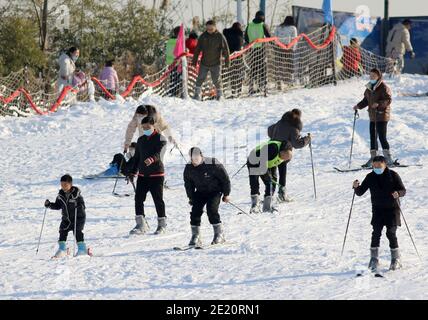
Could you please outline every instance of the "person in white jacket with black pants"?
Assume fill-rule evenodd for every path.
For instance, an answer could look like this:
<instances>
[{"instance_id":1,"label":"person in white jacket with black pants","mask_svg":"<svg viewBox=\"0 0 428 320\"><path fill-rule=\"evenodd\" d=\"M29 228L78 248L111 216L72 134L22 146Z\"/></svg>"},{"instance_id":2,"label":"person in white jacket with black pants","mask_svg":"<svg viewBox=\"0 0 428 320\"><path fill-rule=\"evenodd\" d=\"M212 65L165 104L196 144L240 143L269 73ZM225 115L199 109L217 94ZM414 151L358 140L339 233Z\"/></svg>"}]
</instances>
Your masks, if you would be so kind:
<instances>
[{"instance_id":1,"label":"person in white jacket with black pants","mask_svg":"<svg viewBox=\"0 0 428 320\"><path fill-rule=\"evenodd\" d=\"M278 89L281 90L282 82L290 84L293 82L294 76L294 47L289 50L285 50L279 47L276 57L278 61L277 66L279 66L276 77ZM279 41L285 44L289 44L293 39L297 37L297 29L294 22L294 18L291 16L287 16L282 24L275 29L274 36L278 37Z\"/></svg>"}]
</instances>

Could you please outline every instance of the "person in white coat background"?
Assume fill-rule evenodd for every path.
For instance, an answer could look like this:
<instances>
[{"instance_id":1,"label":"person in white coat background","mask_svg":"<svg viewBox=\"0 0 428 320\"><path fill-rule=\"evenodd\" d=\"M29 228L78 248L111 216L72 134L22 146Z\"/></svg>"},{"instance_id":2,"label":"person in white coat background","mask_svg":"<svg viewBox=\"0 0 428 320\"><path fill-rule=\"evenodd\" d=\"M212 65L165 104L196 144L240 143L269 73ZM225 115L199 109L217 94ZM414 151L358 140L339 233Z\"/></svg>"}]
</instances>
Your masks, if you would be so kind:
<instances>
[{"instance_id":1,"label":"person in white coat background","mask_svg":"<svg viewBox=\"0 0 428 320\"><path fill-rule=\"evenodd\" d=\"M404 56L407 50L410 54L412 60L415 56L411 42L410 36L411 22L409 19L405 19L402 23L397 24L389 31L387 40L386 51L386 56L390 58L398 60L397 65L395 69L397 74L401 73L404 67Z\"/></svg>"},{"instance_id":2,"label":"person in white coat background","mask_svg":"<svg viewBox=\"0 0 428 320\"><path fill-rule=\"evenodd\" d=\"M79 57L80 53L79 49L76 47L71 47L68 51L61 54L58 61L59 65L58 91L60 94L65 86L72 85L74 74L76 67L75 63Z\"/></svg>"}]
</instances>

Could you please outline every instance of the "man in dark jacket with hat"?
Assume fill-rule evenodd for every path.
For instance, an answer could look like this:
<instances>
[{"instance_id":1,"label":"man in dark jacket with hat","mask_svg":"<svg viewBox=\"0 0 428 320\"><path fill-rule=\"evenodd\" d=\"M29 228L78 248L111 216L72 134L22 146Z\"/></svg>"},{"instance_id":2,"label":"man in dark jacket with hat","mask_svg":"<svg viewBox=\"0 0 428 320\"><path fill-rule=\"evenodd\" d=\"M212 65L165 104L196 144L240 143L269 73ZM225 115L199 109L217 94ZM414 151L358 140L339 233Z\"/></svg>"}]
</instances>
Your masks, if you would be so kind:
<instances>
[{"instance_id":1,"label":"man in dark jacket with hat","mask_svg":"<svg viewBox=\"0 0 428 320\"><path fill-rule=\"evenodd\" d=\"M399 175L395 171L391 170L387 167L385 158L382 156L376 156L373 160L373 171L367 175L361 185L358 180L354 181L353 186L356 196L362 196L369 188L371 193L372 211L373 213L371 222L373 229L370 252L371 252L371 258L369 264L369 268L375 272L379 264L379 245L383 227L387 229L386 233L391 251L391 261L390 270L394 270L401 267L399 249L396 234L397 227L401 225L400 215L399 198L405 196L406 190Z\"/></svg>"},{"instance_id":2,"label":"man in dark jacket with hat","mask_svg":"<svg viewBox=\"0 0 428 320\"><path fill-rule=\"evenodd\" d=\"M289 142L293 148L299 149L308 145L311 139L309 134L302 138L300 134L303 126L301 119L301 110L297 109L293 109L293 110L286 112L279 121L268 128L268 137L273 140ZM289 202L293 200L286 194L286 185L287 165L289 161L284 161L278 166L279 176L279 181L278 200L281 202Z\"/></svg>"},{"instance_id":3,"label":"man in dark jacket with hat","mask_svg":"<svg viewBox=\"0 0 428 320\"><path fill-rule=\"evenodd\" d=\"M194 99L201 100L201 90L203 82L205 81L209 73L211 74L211 78L216 89L217 93L217 99L221 99L222 95L221 72L221 57L223 54L225 61L225 66L229 67L230 63L229 56L230 55L227 42L224 36L217 30L215 22L210 19L206 24L206 31L199 37L197 46L193 56L192 65L196 67L200 53L202 52L202 57L199 69L198 77L196 81Z\"/></svg>"},{"instance_id":4,"label":"man in dark jacket with hat","mask_svg":"<svg viewBox=\"0 0 428 320\"><path fill-rule=\"evenodd\" d=\"M354 110L359 110L368 107L368 110L370 122L370 151L371 157L363 167L371 167L374 157L377 156L378 146L378 137L382 146L384 156L389 166L393 165L394 161L392 157L389 144L387 140L387 128L391 115L391 111L392 95L391 90L387 84L383 80L382 74L379 69L373 68L370 73L370 80L366 87L364 94L364 98L354 107Z\"/></svg>"},{"instance_id":5,"label":"man in dark jacket with hat","mask_svg":"<svg viewBox=\"0 0 428 320\"><path fill-rule=\"evenodd\" d=\"M191 224L192 236L188 246L198 246L202 245L200 234L200 230L201 218L204 206L207 207L208 218L213 227L214 233L212 244L217 244L225 242L224 234L221 220L218 212L220 201L229 202L229 196L231 189L229 176L223 165L217 159L204 157L201 150L196 147L192 147L189 152L192 162L186 165L183 175L186 192L189 202L192 206L191 217Z\"/></svg>"},{"instance_id":6,"label":"man in dark jacket with hat","mask_svg":"<svg viewBox=\"0 0 428 320\"><path fill-rule=\"evenodd\" d=\"M292 156L292 147L290 143L286 141L279 141L271 140L261 144L252 150L247 160L247 165L249 172L249 178L251 193L251 213L257 213L260 211L259 206L259 177L265 185L265 190L263 204L263 212L272 212L276 210L272 207L272 200L277 182L276 171L276 167L285 161L291 160Z\"/></svg>"}]
</instances>

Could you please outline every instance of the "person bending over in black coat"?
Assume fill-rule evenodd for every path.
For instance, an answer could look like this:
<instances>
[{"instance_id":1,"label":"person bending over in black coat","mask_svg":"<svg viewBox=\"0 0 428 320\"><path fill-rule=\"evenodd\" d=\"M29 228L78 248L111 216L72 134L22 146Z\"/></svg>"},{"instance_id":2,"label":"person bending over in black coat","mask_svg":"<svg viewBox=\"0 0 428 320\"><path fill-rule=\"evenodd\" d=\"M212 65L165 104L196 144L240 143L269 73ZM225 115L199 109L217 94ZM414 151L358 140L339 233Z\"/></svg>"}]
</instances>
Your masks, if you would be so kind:
<instances>
[{"instance_id":1,"label":"person bending over in black coat","mask_svg":"<svg viewBox=\"0 0 428 320\"><path fill-rule=\"evenodd\" d=\"M353 186L356 196L361 196L370 188L372 207L372 218L371 222L373 229L370 252L371 252L371 258L369 264L369 269L375 273L379 264L379 248L382 231L384 226L386 227L386 235L389 241L389 245L391 250L391 261L390 270L395 270L401 267L399 248L396 233L397 227L401 226L399 198L405 196L406 190L399 175L394 171L389 169L386 165L386 159L382 156L376 156L373 160L373 171L367 175L361 185L358 180L354 181Z\"/></svg>"},{"instance_id":2,"label":"person bending over in black coat","mask_svg":"<svg viewBox=\"0 0 428 320\"><path fill-rule=\"evenodd\" d=\"M224 167L217 159L204 157L200 149L196 147L192 147L189 152L191 159L191 163L188 163L185 167L183 175L186 193L189 199L189 203L192 207L190 220L192 235L188 246L201 246L202 242L200 234L200 230L201 218L204 206L206 206L208 218L213 227L214 233L214 237L211 244L217 244L225 242L224 234L222 224L218 210L220 201L229 202L229 196L231 189L229 176Z\"/></svg>"}]
</instances>

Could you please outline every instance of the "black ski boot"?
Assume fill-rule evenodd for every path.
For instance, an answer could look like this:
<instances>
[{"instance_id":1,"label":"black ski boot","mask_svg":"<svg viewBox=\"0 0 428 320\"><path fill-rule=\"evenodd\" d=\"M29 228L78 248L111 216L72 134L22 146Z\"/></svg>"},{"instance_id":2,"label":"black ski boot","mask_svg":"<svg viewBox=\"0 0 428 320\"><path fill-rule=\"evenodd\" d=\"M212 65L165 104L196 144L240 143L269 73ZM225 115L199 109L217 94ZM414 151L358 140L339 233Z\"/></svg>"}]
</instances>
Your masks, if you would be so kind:
<instances>
[{"instance_id":1,"label":"black ski boot","mask_svg":"<svg viewBox=\"0 0 428 320\"><path fill-rule=\"evenodd\" d=\"M224 235L223 228L221 223L217 224L213 224L214 236L213 240L211 243L212 245L224 243L226 241Z\"/></svg>"},{"instance_id":2,"label":"black ski boot","mask_svg":"<svg viewBox=\"0 0 428 320\"><path fill-rule=\"evenodd\" d=\"M379 248L377 247L373 248L370 248L371 260L370 258L369 267L368 265L369 270L373 272L377 272L379 265L379 258L378 260L379 254Z\"/></svg>"}]
</instances>

